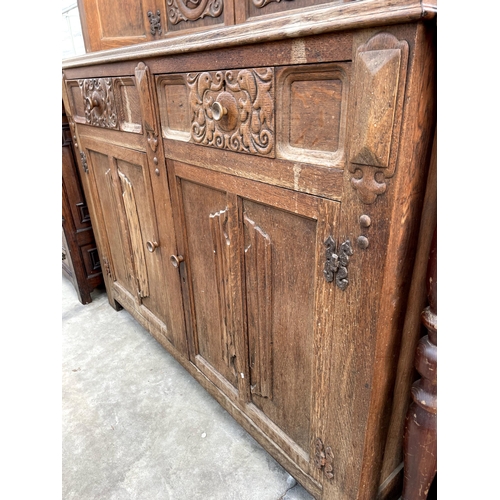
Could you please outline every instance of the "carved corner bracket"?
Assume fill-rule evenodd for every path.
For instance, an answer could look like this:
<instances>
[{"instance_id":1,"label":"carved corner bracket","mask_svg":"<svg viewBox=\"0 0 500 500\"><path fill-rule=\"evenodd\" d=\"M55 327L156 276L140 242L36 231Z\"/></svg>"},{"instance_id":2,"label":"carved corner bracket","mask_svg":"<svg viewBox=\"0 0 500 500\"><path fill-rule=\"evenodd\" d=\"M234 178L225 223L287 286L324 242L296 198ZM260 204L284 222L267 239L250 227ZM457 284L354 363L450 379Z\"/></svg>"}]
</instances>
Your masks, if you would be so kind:
<instances>
[{"instance_id":1,"label":"carved corner bracket","mask_svg":"<svg viewBox=\"0 0 500 500\"><path fill-rule=\"evenodd\" d=\"M344 291L347 287L349 283L348 279L348 271L349 257L353 255L353 249L349 239L339 245L338 255L336 252L336 243L332 236L329 236L324 243L326 248L325 255L324 277L327 282L333 282L334 278L337 286Z\"/></svg>"},{"instance_id":2,"label":"carved corner bracket","mask_svg":"<svg viewBox=\"0 0 500 500\"><path fill-rule=\"evenodd\" d=\"M220 16L223 12L224 2L223 0L167 0L168 15L169 21L173 24L177 24L183 21L196 21L207 16L215 18Z\"/></svg>"},{"instance_id":3,"label":"carved corner bracket","mask_svg":"<svg viewBox=\"0 0 500 500\"><path fill-rule=\"evenodd\" d=\"M118 129L117 111L113 89L113 82L111 78L92 78L78 81L81 90L85 108L85 118L87 123L91 125L105 128Z\"/></svg>"},{"instance_id":4,"label":"carved corner bracket","mask_svg":"<svg viewBox=\"0 0 500 500\"><path fill-rule=\"evenodd\" d=\"M394 175L397 158L408 58L408 43L388 33L379 33L358 48L355 59L354 70L355 93L353 119L356 125L351 139L348 170L353 174L350 181L362 202L370 205L387 190L386 180Z\"/></svg>"},{"instance_id":5,"label":"carved corner bracket","mask_svg":"<svg viewBox=\"0 0 500 500\"><path fill-rule=\"evenodd\" d=\"M334 455L331 447L327 446L325 447L321 439L317 437L315 445L315 464L316 468L320 469L324 469L325 476L329 479L333 479L334 476L333 471L333 465Z\"/></svg>"},{"instance_id":6,"label":"carved corner bracket","mask_svg":"<svg viewBox=\"0 0 500 500\"><path fill-rule=\"evenodd\" d=\"M187 82L190 92L189 96L191 119L191 139L197 143L222 149L265 156L273 156L275 143L274 132L274 68L265 68L196 73L187 74Z\"/></svg>"}]
</instances>

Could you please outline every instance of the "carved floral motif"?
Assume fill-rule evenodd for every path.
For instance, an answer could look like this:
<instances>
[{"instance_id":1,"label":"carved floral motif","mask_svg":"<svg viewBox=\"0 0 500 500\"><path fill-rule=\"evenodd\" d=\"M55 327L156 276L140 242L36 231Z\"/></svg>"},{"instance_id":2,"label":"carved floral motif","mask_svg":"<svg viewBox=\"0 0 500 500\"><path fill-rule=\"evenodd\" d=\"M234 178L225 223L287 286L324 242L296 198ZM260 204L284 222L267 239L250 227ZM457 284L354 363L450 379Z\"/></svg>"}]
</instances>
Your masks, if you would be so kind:
<instances>
[{"instance_id":1,"label":"carved floral motif","mask_svg":"<svg viewBox=\"0 0 500 500\"><path fill-rule=\"evenodd\" d=\"M196 21L207 16L216 18L221 15L223 11L223 0L167 0L168 16L169 19L172 24L177 24L182 21Z\"/></svg>"},{"instance_id":2,"label":"carved floral motif","mask_svg":"<svg viewBox=\"0 0 500 500\"><path fill-rule=\"evenodd\" d=\"M274 152L274 68L251 69L196 73L187 75L187 83L190 89L191 137L193 141L205 145L240 152L271 156Z\"/></svg>"},{"instance_id":3,"label":"carved floral motif","mask_svg":"<svg viewBox=\"0 0 500 500\"><path fill-rule=\"evenodd\" d=\"M91 125L106 128L116 129L118 125L116 106L113 90L112 78L93 78L89 79L78 80L84 102L85 108L85 114L86 122Z\"/></svg>"}]
</instances>

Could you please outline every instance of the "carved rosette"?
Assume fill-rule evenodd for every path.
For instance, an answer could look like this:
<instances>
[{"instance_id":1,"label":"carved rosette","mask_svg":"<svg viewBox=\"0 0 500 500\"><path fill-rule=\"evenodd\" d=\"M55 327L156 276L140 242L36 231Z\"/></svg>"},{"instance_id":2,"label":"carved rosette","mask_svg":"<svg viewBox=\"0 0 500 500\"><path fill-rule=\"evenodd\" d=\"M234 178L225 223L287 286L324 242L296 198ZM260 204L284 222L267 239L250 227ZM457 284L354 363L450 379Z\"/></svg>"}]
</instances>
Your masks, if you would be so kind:
<instances>
[{"instance_id":1,"label":"carved rosette","mask_svg":"<svg viewBox=\"0 0 500 500\"><path fill-rule=\"evenodd\" d=\"M177 24L182 21L196 21L207 16L215 18L221 15L223 11L223 0L167 0L168 15L169 21L173 24Z\"/></svg>"},{"instance_id":2,"label":"carved rosette","mask_svg":"<svg viewBox=\"0 0 500 500\"><path fill-rule=\"evenodd\" d=\"M93 78L91 79L83 79L78 82L82 93L82 97L84 101L86 122L91 125L106 128L117 129L118 125L116 105L113 90L113 83L111 78Z\"/></svg>"},{"instance_id":3,"label":"carved rosette","mask_svg":"<svg viewBox=\"0 0 500 500\"><path fill-rule=\"evenodd\" d=\"M386 180L394 175L397 157L408 57L408 43L387 33L379 33L357 49L354 68L355 98L353 135L351 140L348 170L352 173L351 183L363 203L371 204L387 190Z\"/></svg>"},{"instance_id":4,"label":"carved rosette","mask_svg":"<svg viewBox=\"0 0 500 500\"><path fill-rule=\"evenodd\" d=\"M249 69L187 74L187 83L190 89L191 139L196 143L233 151L268 156L274 156L274 68ZM214 114L215 105L224 110L222 115Z\"/></svg>"}]
</instances>

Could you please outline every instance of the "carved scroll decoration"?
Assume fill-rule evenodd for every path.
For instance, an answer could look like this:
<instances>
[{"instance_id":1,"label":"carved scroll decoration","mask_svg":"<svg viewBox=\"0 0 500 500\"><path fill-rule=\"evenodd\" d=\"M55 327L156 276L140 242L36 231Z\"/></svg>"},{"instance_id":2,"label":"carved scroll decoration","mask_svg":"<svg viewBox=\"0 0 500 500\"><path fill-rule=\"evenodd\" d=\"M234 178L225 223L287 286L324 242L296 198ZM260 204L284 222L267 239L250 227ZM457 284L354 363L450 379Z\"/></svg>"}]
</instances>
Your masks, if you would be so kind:
<instances>
[{"instance_id":1,"label":"carved scroll decoration","mask_svg":"<svg viewBox=\"0 0 500 500\"><path fill-rule=\"evenodd\" d=\"M353 255L353 247L348 239L340 245L337 255L336 250L336 243L332 236L329 236L324 243L326 248L325 255L324 277L327 282L333 282L335 273L335 281L337 286L344 291L348 285L348 271L347 267L349 262L349 257Z\"/></svg>"},{"instance_id":2,"label":"carved scroll decoration","mask_svg":"<svg viewBox=\"0 0 500 500\"><path fill-rule=\"evenodd\" d=\"M138 287L138 297L143 298L149 296L149 285L143 244L143 240L133 186L125 174L118 170L127 222L128 224L132 250L133 264Z\"/></svg>"},{"instance_id":3,"label":"carved scroll decoration","mask_svg":"<svg viewBox=\"0 0 500 500\"><path fill-rule=\"evenodd\" d=\"M250 359L251 393L267 398L272 400L272 377L273 373L272 332L272 250L270 237L245 214L243 219L248 240L245 250L245 266L247 285L247 297L248 331L250 346Z\"/></svg>"},{"instance_id":4,"label":"carved scroll decoration","mask_svg":"<svg viewBox=\"0 0 500 500\"><path fill-rule=\"evenodd\" d=\"M370 204L374 203L378 196L386 192L386 180L394 175L398 150L404 92L408 59L408 43L387 33L380 33L371 38L368 42L357 49L353 81L356 86L355 91L354 127L350 146L349 171L354 174L351 178L351 183L363 203Z\"/></svg>"},{"instance_id":5,"label":"carved scroll decoration","mask_svg":"<svg viewBox=\"0 0 500 500\"><path fill-rule=\"evenodd\" d=\"M155 16L152 11L148 11L148 13L147 13L151 27L149 32L154 36L158 31L158 35L161 35L162 31L161 24L161 19L160 21L161 14L160 10L157 10L157 12Z\"/></svg>"},{"instance_id":6,"label":"carved scroll decoration","mask_svg":"<svg viewBox=\"0 0 500 500\"><path fill-rule=\"evenodd\" d=\"M272 2L276 2L277 3L281 2L281 0L252 0L252 3L258 8L262 8L268 4ZM294 1L292 0L284 0L287 1Z\"/></svg>"},{"instance_id":7,"label":"carved scroll decoration","mask_svg":"<svg viewBox=\"0 0 500 500\"><path fill-rule=\"evenodd\" d=\"M317 437L315 445L315 464L316 468L320 469L324 469L325 476L329 479L331 479L334 477L333 470L333 462L334 456L332 450L329 446L325 447L321 439Z\"/></svg>"},{"instance_id":8,"label":"carved scroll decoration","mask_svg":"<svg viewBox=\"0 0 500 500\"><path fill-rule=\"evenodd\" d=\"M212 72L206 72L187 75L187 83L190 90L191 138L193 142L213 147L239 152L268 156L274 156L274 68L260 68ZM213 112L213 107L217 102L226 109L227 113L217 120Z\"/></svg>"},{"instance_id":9,"label":"carved scroll decoration","mask_svg":"<svg viewBox=\"0 0 500 500\"><path fill-rule=\"evenodd\" d=\"M167 0L168 18L172 24L177 24L182 21L196 21L207 16L215 18L221 15L223 11L223 0Z\"/></svg>"},{"instance_id":10,"label":"carved scroll decoration","mask_svg":"<svg viewBox=\"0 0 500 500\"><path fill-rule=\"evenodd\" d=\"M236 353L235 345L232 331L229 324L230 312L230 307L232 296L228 279L231 271L230 262L230 255L229 248L231 244L229 237L227 228L228 220L228 208L215 213L210 214L210 227L214 251L213 256L216 275L219 310L219 316L221 321L222 349L221 355L222 359L227 366L235 371L234 364Z\"/></svg>"},{"instance_id":11,"label":"carved scroll decoration","mask_svg":"<svg viewBox=\"0 0 500 500\"><path fill-rule=\"evenodd\" d=\"M117 113L115 99L113 89L113 83L111 78L95 78L91 79L84 79L78 81L81 90L85 108L85 115L86 123L95 126L106 128L117 129L118 125Z\"/></svg>"}]
</instances>

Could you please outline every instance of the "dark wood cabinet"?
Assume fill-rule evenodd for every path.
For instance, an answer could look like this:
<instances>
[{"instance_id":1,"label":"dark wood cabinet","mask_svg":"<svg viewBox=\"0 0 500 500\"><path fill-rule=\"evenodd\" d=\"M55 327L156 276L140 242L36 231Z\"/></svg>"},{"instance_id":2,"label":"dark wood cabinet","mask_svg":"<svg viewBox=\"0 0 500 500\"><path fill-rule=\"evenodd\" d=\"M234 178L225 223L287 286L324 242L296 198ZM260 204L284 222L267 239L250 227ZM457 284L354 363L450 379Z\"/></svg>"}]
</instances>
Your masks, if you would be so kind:
<instances>
[{"instance_id":1,"label":"dark wood cabinet","mask_svg":"<svg viewBox=\"0 0 500 500\"><path fill-rule=\"evenodd\" d=\"M86 200L81 184L80 177L72 145L72 137L64 106L62 110L62 272L73 283L79 299L84 305L91 302L91 292L103 283L100 260L94 236L89 212Z\"/></svg>"},{"instance_id":2,"label":"dark wood cabinet","mask_svg":"<svg viewBox=\"0 0 500 500\"><path fill-rule=\"evenodd\" d=\"M168 31L169 40L95 53L63 61L63 93L85 167L82 179L96 231L110 305L125 307L316 499L389 499L401 492L403 454L402 440L413 358L405 349L420 335L418 326L402 335L410 296L425 296L425 284L418 285L413 274L417 245L433 227L420 226L425 193L435 185L428 183L428 168L435 125L435 8L412 0L391 3L377 0L362 2L264 2L253 0L235 7L224 1L224 21L218 24L209 16L184 21L185 33ZM196 3L178 1L165 3L193 9ZM200 10L215 2L196 2Z\"/></svg>"}]
</instances>

